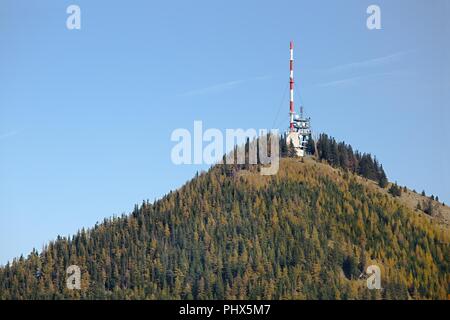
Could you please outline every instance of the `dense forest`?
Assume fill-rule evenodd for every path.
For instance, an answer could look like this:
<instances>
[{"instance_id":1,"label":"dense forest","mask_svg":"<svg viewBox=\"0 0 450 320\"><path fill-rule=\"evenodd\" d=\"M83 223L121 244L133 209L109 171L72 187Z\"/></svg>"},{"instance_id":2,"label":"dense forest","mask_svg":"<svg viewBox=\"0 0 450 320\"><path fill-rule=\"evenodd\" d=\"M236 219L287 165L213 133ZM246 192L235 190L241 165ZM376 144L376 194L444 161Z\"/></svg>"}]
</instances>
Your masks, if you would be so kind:
<instances>
[{"instance_id":1,"label":"dense forest","mask_svg":"<svg viewBox=\"0 0 450 320\"><path fill-rule=\"evenodd\" d=\"M46 245L41 252L35 251L0 268L0 299L308 299L445 299L449 291L450 275L450 253L448 229L404 206L388 193L378 192L362 182L358 175L380 182L385 175L381 165L369 155L351 151L351 147L323 135L309 149L320 161L309 158L303 161L287 157L290 148L280 140L280 147L283 157L277 176L262 176L247 167L239 167L231 173L226 165L216 165L206 172L199 174L179 189L152 203L147 201L136 207L130 215L107 219L88 230L83 229L70 238L60 237ZM382 290L369 290L364 279L366 267L372 263L381 267ZM67 290L66 285L66 267L76 264L82 269L81 290Z\"/></svg>"}]
</instances>

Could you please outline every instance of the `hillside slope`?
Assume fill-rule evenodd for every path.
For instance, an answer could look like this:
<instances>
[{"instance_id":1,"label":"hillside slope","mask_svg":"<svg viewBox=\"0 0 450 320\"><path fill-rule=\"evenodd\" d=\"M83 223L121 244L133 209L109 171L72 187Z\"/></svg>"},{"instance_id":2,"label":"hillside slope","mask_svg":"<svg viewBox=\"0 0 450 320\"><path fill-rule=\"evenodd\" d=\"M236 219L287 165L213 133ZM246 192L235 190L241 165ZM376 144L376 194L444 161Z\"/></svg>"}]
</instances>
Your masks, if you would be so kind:
<instances>
[{"instance_id":1,"label":"hillside slope","mask_svg":"<svg viewBox=\"0 0 450 320\"><path fill-rule=\"evenodd\" d=\"M42 253L33 252L26 258L20 258L0 269L0 299L67 298L100 299L332 299L445 299L449 291L450 271L449 228L410 207L364 179L310 159L304 162L293 159L282 159L279 173L274 176L261 176L256 172L243 170L231 175L221 165L197 176L178 190L170 193L154 204L144 203L130 215L106 220L88 231L83 230L71 239L59 238L45 247ZM369 264L377 264L381 269L383 290L368 290L364 279L359 278ZM80 266L82 273L82 289L71 291L65 288L66 267L73 264Z\"/></svg>"}]
</instances>

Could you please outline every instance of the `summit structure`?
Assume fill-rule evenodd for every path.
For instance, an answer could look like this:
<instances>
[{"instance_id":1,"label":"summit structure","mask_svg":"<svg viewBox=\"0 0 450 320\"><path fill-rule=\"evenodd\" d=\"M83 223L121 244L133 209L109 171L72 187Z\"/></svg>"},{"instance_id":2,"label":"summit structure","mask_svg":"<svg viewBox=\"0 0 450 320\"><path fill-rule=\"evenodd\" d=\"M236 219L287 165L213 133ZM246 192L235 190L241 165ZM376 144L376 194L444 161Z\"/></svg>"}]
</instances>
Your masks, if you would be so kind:
<instances>
[{"instance_id":1,"label":"summit structure","mask_svg":"<svg viewBox=\"0 0 450 320\"><path fill-rule=\"evenodd\" d=\"M290 88L289 117L289 129L287 133L287 144L294 146L297 156L302 157L306 156L306 148L308 141L311 137L310 118L304 117L303 111L303 107L300 107L300 112L298 115L295 111L294 102L294 55L293 56L294 44L292 40L290 43L290 73L289 84Z\"/></svg>"}]
</instances>

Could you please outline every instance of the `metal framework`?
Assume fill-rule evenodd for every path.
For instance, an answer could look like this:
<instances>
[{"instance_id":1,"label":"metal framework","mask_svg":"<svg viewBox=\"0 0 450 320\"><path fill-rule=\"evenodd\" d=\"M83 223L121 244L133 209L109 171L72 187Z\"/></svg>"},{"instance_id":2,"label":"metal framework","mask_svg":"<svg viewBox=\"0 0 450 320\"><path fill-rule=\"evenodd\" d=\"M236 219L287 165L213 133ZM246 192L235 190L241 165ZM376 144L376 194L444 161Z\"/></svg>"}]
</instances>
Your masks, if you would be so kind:
<instances>
[{"instance_id":1,"label":"metal framework","mask_svg":"<svg viewBox=\"0 0 450 320\"><path fill-rule=\"evenodd\" d=\"M304 117L303 108L304 107L300 107L300 114L295 114L294 101L294 62L293 53L294 45L292 40L290 43L290 81L289 79L290 87L290 102L289 123L288 142L292 142L296 149L297 155L303 157L306 153L306 149L308 142L311 137L310 118Z\"/></svg>"}]
</instances>

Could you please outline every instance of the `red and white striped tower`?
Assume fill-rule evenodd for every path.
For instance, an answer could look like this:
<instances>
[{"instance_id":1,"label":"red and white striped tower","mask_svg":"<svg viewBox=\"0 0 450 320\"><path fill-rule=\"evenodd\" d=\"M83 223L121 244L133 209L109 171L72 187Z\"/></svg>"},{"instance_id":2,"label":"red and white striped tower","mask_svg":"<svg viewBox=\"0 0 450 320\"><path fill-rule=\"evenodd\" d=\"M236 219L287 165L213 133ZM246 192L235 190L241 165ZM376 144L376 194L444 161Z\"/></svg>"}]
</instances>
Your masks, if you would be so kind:
<instances>
[{"instance_id":1,"label":"red and white striped tower","mask_svg":"<svg viewBox=\"0 0 450 320\"><path fill-rule=\"evenodd\" d=\"M293 41L290 41L290 131L293 132L294 130L294 113L295 115L294 106L294 85L293 66L294 61L293 56L293 50L294 44L293 46Z\"/></svg>"}]
</instances>

